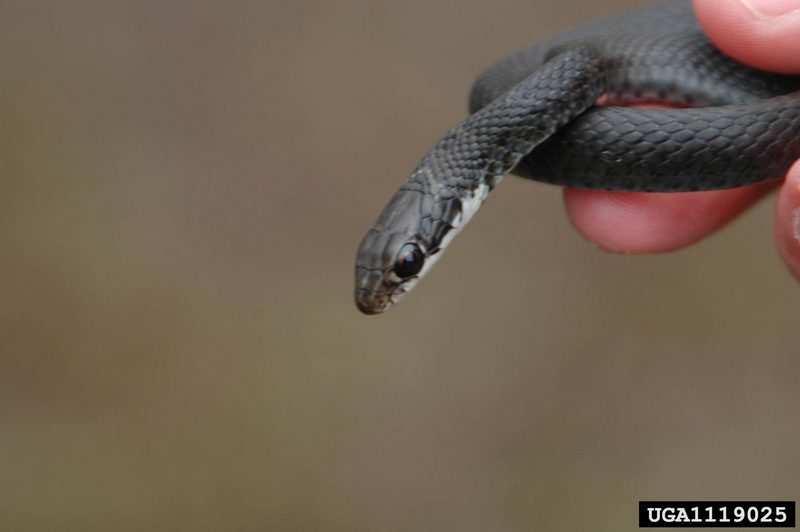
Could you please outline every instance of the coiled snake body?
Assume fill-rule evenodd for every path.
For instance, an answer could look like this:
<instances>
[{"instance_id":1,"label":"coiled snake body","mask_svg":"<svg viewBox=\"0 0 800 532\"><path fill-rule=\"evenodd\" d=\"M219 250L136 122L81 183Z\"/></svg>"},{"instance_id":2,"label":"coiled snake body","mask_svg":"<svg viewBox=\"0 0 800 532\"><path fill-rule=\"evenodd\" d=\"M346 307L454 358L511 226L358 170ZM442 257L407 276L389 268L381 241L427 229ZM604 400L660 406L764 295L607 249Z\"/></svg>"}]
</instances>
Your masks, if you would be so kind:
<instances>
[{"instance_id":1,"label":"coiled snake body","mask_svg":"<svg viewBox=\"0 0 800 532\"><path fill-rule=\"evenodd\" d=\"M435 144L384 209L374 227L365 236L357 253L355 301L361 312L378 315L409 291L440 257L445 248L506 173L564 186L627 191L687 191L731 188L782 177L800 153L800 91L800 78L755 71L722 55L706 40L693 16L690 0L667 0L603 19L524 48L487 69L475 82L470 99L471 116ZM660 102L685 107L674 109L644 109L595 105L600 97L611 103Z\"/></svg>"}]
</instances>

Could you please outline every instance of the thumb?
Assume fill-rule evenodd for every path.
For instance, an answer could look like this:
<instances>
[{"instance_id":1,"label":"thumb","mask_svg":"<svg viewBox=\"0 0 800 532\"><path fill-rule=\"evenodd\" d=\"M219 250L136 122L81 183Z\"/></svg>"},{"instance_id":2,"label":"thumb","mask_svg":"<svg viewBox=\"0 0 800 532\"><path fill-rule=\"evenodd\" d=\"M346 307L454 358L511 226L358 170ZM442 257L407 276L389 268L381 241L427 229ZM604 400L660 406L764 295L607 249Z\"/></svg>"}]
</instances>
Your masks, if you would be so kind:
<instances>
[{"instance_id":1,"label":"thumb","mask_svg":"<svg viewBox=\"0 0 800 532\"><path fill-rule=\"evenodd\" d=\"M695 13L700 24L711 41L726 54L740 62L756 68L781 73L800 73L800 4L800 0L694 0Z\"/></svg>"},{"instance_id":2,"label":"thumb","mask_svg":"<svg viewBox=\"0 0 800 532\"><path fill-rule=\"evenodd\" d=\"M787 176L778 196L775 228L777 245L781 256L791 273L800 281L800 163L796 163Z\"/></svg>"},{"instance_id":3,"label":"thumb","mask_svg":"<svg viewBox=\"0 0 800 532\"><path fill-rule=\"evenodd\" d=\"M760 69L783 73L800 73L800 0L694 0L694 6L698 20L711 41L725 53L741 62ZM775 231L778 249L790 272L800 281L800 161L790 170L778 194Z\"/></svg>"}]
</instances>

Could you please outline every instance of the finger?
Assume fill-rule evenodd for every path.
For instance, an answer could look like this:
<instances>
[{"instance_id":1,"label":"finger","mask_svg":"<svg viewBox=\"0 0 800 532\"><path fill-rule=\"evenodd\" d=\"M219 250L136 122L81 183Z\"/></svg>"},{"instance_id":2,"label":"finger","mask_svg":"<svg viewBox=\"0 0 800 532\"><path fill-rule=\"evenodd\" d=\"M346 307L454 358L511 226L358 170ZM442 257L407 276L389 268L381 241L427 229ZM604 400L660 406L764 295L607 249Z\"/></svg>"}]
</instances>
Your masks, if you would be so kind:
<instances>
[{"instance_id":1,"label":"finger","mask_svg":"<svg viewBox=\"0 0 800 532\"><path fill-rule=\"evenodd\" d=\"M703 192L671 193L639 193L598 191L578 189L565 189L565 198L567 211L573 224L584 237L609 251L637 254L672 251L692 244L719 229L777 186L776 182L756 185L738 189Z\"/></svg>"},{"instance_id":2,"label":"finger","mask_svg":"<svg viewBox=\"0 0 800 532\"><path fill-rule=\"evenodd\" d=\"M800 4L800 0L694 0L695 12L699 22L711 41L727 55L745 64L758 68L781 73L800 73Z\"/></svg>"},{"instance_id":3,"label":"finger","mask_svg":"<svg viewBox=\"0 0 800 532\"><path fill-rule=\"evenodd\" d=\"M800 281L800 163L796 163L790 171L779 193L776 214L776 241L781 256L792 274Z\"/></svg>"}]
</instances>

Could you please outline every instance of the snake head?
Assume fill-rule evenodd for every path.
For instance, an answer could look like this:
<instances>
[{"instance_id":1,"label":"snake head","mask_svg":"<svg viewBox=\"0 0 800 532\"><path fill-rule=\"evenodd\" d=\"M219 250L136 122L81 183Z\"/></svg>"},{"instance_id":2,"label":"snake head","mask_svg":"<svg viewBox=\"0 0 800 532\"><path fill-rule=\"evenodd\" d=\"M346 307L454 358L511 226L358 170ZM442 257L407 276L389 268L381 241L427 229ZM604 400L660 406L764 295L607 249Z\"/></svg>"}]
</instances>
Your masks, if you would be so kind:
<instances>
[{"instance_id":1,"label":"snake head","mask_svg":"<svg viewBox=\"0 0 800 532\"><path fill-rule=\"evenodd\" d=\"M355 275L355 304L363 313L372 315L382 313L413 288L440 257L441 252L462 225L463 220L461 199L453 196L443 197L417 190L400 189L383 211L377 222L364 237L357 252Z\"/></svg>"}]
</instances>

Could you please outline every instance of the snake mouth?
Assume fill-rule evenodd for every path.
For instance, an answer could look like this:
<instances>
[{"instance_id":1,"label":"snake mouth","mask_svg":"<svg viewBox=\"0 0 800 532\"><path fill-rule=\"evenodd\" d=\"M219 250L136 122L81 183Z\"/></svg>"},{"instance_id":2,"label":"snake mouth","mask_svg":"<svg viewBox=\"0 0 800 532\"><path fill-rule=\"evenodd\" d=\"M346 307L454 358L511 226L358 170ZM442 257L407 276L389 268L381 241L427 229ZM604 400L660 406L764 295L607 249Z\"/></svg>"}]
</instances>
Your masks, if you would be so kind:
<instances>
[{"instance_id":1,"label":"snake mouth","mask_svg":"<svg viewBox=\"0 0 800 532\"><path fill-rule=\"evenodd\" d=\"M374 315L383 313L393 302L393 287L385 285L385 274L383 270L375 269L371 269L357 265L355 275L355 281L356 289L354 293L354 300L357 307L362 313L369 315Z\"/></svg>"},{"instance_id":2,"label":"snake mouth","mask_svg":"<svg viewBox=\"0 0 800 532\"><path fill-rule=\"evenodd\" d=\"M391 294L381 294L364 289L360 289L355 292L355 303L358 309L363 313L367 315L375 315L383 313L393 303Z\"/></svg>"},{"instance_id":3,"label":"snake mouth","mask_svg":"<svg viewBox=\"0 0 800 532\"><path fill-rule=\"evenodd\" d=\"M397 302L416 285L421 276L415 276L402 281L385 278L395 276L394 272L387 274L379 270L371 270L361 267L357 267L356 274L356 289L354 293L354 300L357 307L361 312L367 315L374 315L381 314Z\"/></svg>"}]
</instances>

